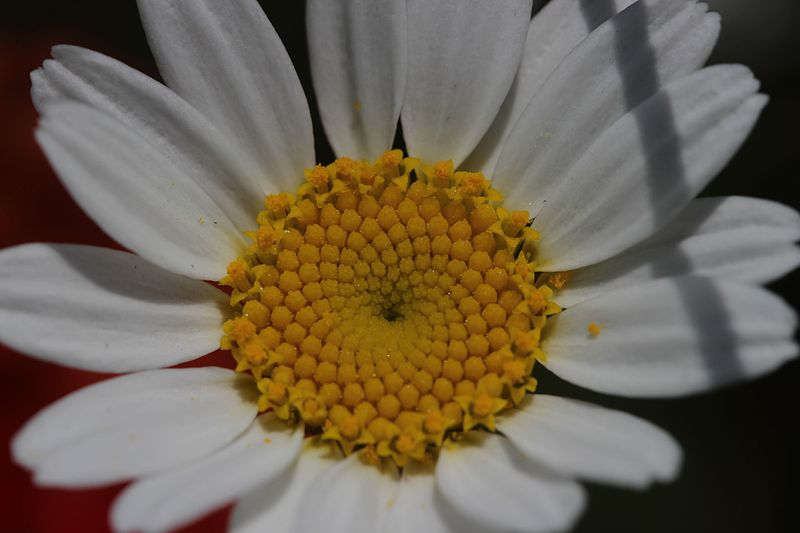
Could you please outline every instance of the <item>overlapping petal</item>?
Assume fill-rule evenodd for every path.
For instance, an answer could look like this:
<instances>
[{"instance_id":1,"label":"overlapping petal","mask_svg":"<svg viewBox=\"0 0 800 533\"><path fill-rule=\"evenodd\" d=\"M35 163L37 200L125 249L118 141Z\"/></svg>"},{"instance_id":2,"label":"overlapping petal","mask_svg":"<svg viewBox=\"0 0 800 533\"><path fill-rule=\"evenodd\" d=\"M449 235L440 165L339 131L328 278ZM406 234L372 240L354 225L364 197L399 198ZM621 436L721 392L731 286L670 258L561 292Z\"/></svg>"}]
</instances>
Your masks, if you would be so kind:
<instances>
[{"instance_id":1,"label":"overlapping petal","mask_svg":"<svg viewBox=\"0 0 800 533\"><path fill-rule=\"evenodd\" d=\"M407 49L406 0L313 0L306 5L310 63L321 118L331 144L338 155L361 159L373 160L392 146L399 117L406 83Z\"/></svg>"},{"instance_id":2,"label":"overlapping petal","mask_svg":"<svg viewBox=\"0 0 800 533\"><path fill-rule=\"evenodd\" d=\"M309 443L303 448L299 458L294 465L277 480L240 499L232 512L229 529L230 533L262 533L266 531L302 531L298 527L301 514L308 512L306 495L320 474L338 464L340 459L331 455L329 448Z\"/></svg>"},{"instance_id":3,"label":"overlapping petal","mask_svg":"<svg viewBox=\"0 0 800 533\"><path fill-rule=\"evenodd\" d=\"M62 45L52 48L54 60L48 60L31 75L33 101L40 113L45 114L49 105L65 99L78 101L116 118L144 138L214 199L241 232L252 228L254 217L263 206L262 201L265 185L258 169L244 164L242 155L214 125L191 105L162 84L134 69L105 55L79 47Z\"/></svg>"},{"instance_id":4,"label":"overlapping petal","mask_svg":"<svg viewBox=\"0 0 800 533\"><path fill-rule=\"evenodd\" d=\"M428 533L488 533L490 531L471 522L457 512L441 495L435 484L435 467L431 465L421 465L417 463L410 463L403 471L397 483L396 492L391 504L385 511L384 526L380 533L417 533L421 531Z\"/></svg>"},{"instance_id":5,"label":"overlapping petal","mask_svg":"<svg viewBox=\"0 0 800 533\"><path fill-rule=\"evenodd\" d=\"M151 262L170 271L199 279L220 279L225 273L228 262L239 254L245 244L243 235L214 199L167 156L155 147L142 135L109 115L80 103L64 102L48 106L36 133L37 139L65 185L80 206L114 239Z\"/></svg>"},{"instance_id":6,"label":"overlapping petal","mask_svg":"<svg viewBox=\"0 0 800 533\"><path fill-rule=\"evenodd\" d=\"M436 484L445 498L461 514L477 525L493 530L539 532L564 531L573 524L583 507L585 498L582 488L576 482L555 476L531 463L510 446L506 439L495 435L468 434L466 439L456 448L442 450L436 468Z\"/></svg>"},{"instance_id":7,"label":"overlapping petal","mask_svg":"<svg viewBox=\"0 0 800 533\"><path fill-rule=\"evenodd\" d=\"M303 427L291 429L272 414L268 413L256 419L248 430L236 440L217 452L185 466L139 480L124 490L113 506L111 519L115 532L140 531L144 533L161 533L175 529L211 512L234 498L244 495L261 484L268 484L275 480L292 465L300 450L303 440Z\"/></svg>"},{"instance_id":8,"label":"overlapping petal","mask_svg":"<svg viewBox=\"0 0 800 533\"><path fill-rule=\"evenodd\" d=\"M798 354L798 347L792 339L798 320L793 310L777 297L762 288L695 276L663 279L629 287L592 298L564 311L549 322L542 345L547 355L546 367L565 379L596 391L625 396L648 397L671 397L706 391L724 385L758 377L775 369ZM595 335L586 330L591 323L601 326L600 333Z\"/></svg>"},{"instance_id":9,"label":"overlapping petal","mask_svg":"<svg viewBox=\"0 0 800 533\"><path fill-rule=\"evenodd\" d=\"M518 410L498 424L498 428L523 455L552 469L567 477L577 477L591 481L633 488L643 489L655 481L672 481L675 477L681 462L681 451L676 442L662 430L643 420L625 413L574 400L542 394L537 394Z\"/></svg>"},{"instance_id":10,"label":"overlapping petal","mask_svg":"<svg viewBox=\"0 0 800 533\"><path fill-rule=\"evenodd\" d=\"M589 147L550 193L533 226L541 232L537 258L541 271L570 270L602 261L649 237L669 221L721 170L749 134L767 100L766 96L757 94L759 84L746 67L733 65L722 65L704 69L672 83L620 119Z\"/></svg>"},{"instance_id":11,"label":"overlapping petal","mask_svg":"<svg viewBox=\"0 0 800 533\"><path fill-rule=\"evenodd\" d=\"M16 461L34 472L36 482L41 485L74 488L100 486L154 473L199 459L230 442L251 424L257 409L253 398L244 391L242 378L228 369L208 367L204 368L152 370L121 376L89 386L69 395L41 411L23 427L12 442L12 452Z\"/></svg>"},{"instance_id":12,"label":"overlapping petal","mask_svg":"<svg viewBox=\"0 0 800 533\"><path fill-rule=\"evenodd\" d=\"M493 176L494 185L507 194L511 202L527 209L535 216L546 206L550 207L555 203L554 192L569 175L569 170L579 156L618 119L673 80L693 72L705 62L719 33L719 16L706 13L707 5L693 2L665 0L642 0L633 4L597 28L559 65L526 107L504 145Z\"/></svg>"},{"instance_id":13,"label":"overlapping petal","mask_svg":"<svg viewBox=\"0 0 800 533\"><path fill-rule=\"evenodd\" d=\"M89 246L32 244L10 248L0 252L0 339L15 349L45 360L82 369L103 372L123 372L169 366L190 360L210 352L218 347L221 324L226 316L226 295L210 285L165 271L132 254Z\"/></svg>"},{"instance_id":14,"label":"overlapping petal","mask_svg":"<svg viewBox=\"0 0 800 533\"><path fill-rule=\"evenodd\" d=\"M315 164L311 120L305 96L290 59L277 34L256 0L245 0L222 2L215 0L139 0L138 4L149 43L167 85L193 105L236 143L248 157L248 161L265 179L267 192L294 191L303 170Z\"/></svg>"},{"instance_id":15,"label":"overlapping petal","mask_svg":"<svg viewBox=\"0 0 800 533\"><path fill-rule=\"evenodd\" d=\"M451 158L456 166L471 152L493 120L510 87L519 64L530 19L532 0L509 0L501 2L487 2L483 0L449 0L434 2L427 0L408 0L408 81L401 119L409 154L431 162Z\"/></svg>"},{"instance_id":16,"label":"overlapping petal","mask_svg":"<svg viewBox=\"0 0 800 533\"><path fill-rule=\"evenodd\" d=\"M511 88L489 129L462 166L467 170L482 171L487 177L491 177L504 143L521 114L534 96L561 62L598 26L637 0L593 0L578 2L574 0L555 0L546 4L539 13L535 15L528 30L526 42L520 65Z\"/></svg>"},{"instance_id":17,"label":"overlapping petal","mask_svg":"<svg viewBox=\"0 0 800 533\"><path fill-rule=\"evenodd\" d=\"M397 477L391 472L363 463L360 454L354 454L347 458L337 461L333 466L319 473L305 496L305 505L314 512L300 512L298 519L296 531L325 531L329 533L349 533L355 531L382 531L385 515L384 510L390 506L396 489ZM342 512L345 508L351 512Z\"/></svg>"},{"instance_id":18,"label":"overlapping petal","mask_svg":"<svg viewBox=\"0 0 800 533\"><path fill-rule=\"evenodd\" d=\"M800 239L800 215L792 209L771 201L743 197L697 198L657 234L621 254L597 264L573 271L567 284L555 296L560 306L568 307L599 294L660 278L690 274L759 284L771 282L800 265L800 250L795 243Z\"/></svg>"}]
</instances>

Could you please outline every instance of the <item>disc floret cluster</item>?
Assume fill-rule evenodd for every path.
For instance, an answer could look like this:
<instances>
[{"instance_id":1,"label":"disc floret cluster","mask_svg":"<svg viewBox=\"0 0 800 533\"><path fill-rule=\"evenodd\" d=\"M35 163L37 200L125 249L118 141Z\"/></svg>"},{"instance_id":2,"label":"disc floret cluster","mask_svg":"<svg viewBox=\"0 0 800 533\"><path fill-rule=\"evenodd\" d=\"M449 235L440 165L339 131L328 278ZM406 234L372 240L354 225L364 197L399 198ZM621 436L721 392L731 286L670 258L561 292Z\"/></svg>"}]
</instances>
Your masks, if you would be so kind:
<instances>
[{"instance_id":1,"label":"disc floret cluster","mask_svg":"<svg viewBox=\"0 0 800 533\"><path fill-rule=\"evenodd\" d=\"M247 251L231 263L222 284L230 287L234 318L225 323L221 347L232 352L239 372L251 372L259 391L259 410L271 410L291 424L302 422L309 437L337 444L346 455L358 450L373 464L388 460L403 466L410 460L432 461L445 440L457 440L461 433L477 429L494 430L496 414L517 405L537 384L531 373L536 360L544 358L539 343L547 317L559 312L548 286L534 286L536 235L527 212L502 209L502 197L480 173L454 171L452 162L444 161L429 165L393 149L373 163L345 158L305 171L305 181L294 194L268 195Z\"/></svg>"}]
</instances>

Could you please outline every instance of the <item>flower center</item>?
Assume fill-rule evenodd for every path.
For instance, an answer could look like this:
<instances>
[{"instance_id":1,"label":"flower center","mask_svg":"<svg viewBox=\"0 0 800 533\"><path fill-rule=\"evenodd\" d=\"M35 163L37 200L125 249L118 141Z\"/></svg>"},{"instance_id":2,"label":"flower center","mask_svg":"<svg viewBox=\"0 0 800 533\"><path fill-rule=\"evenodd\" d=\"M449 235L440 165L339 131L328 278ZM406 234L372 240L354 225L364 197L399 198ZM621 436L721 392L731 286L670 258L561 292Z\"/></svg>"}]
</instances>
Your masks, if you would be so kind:
<instances>
[{"instance_id":1,"label":"flower center","mask_svg":"<svg viewBox=\"0 0 800 533\"><path fill-rule=\"evenodd\" d=\"M239 371L252 373L258 388L260 411L272 410L289 423L303 422L310 437L337 443L347 455L358 449L369 462L392 459L398 464L435 459L444 440L474 429L494 430L494 415L515 405L536 386L531 374L535 360L542 357L538 345L546 317L560 311L548 287L535 288L532 243L538 238L526 211L509 212L499 206L502 198L480 173L455 172L449 160L428 166L395 150L386 153L374 163L341 158L331 164L306 171L306 182L293 194L270 195L257 219L259 230L248 234L254 243L230 265L221 283L231 287L235 317L225 323L221 347L232 351Z\"/></svg>"}]
</instances>

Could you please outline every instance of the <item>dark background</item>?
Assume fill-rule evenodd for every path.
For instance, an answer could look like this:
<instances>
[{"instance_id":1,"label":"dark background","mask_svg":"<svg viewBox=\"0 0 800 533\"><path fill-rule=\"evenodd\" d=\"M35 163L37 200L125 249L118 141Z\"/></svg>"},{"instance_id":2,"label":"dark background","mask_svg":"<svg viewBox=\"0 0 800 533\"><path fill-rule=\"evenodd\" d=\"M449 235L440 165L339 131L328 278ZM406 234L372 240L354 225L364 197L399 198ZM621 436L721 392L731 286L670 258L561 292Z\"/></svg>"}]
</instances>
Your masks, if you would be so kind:
<instances>
[{"instance_id":1,"label":"dark background","mask_svg":"<svg viewBox=\"0 0 800 533\"><path fill-rule=\"evenodd\" d=\"M540 375L542 390L555 391L635 413L665 428L682 443L686 459L678 482L639 493L589 485L590 505L577 531L718 532L759 532L800 531L800 516L797 512L800 439L793 431L799 416L795 394L800 377L800 364L796 361L767 378L713 393L680 400L648 401L623 400L578 390L549 375ZM0 248L29 241L71 242L115 246L73 203L51 170L31 137L37 118L30 102L28 73L48 57L49 46L60 43L78 44L99 50L157 77L132 0L39 0L4 4L0 19ZM712 7L723 15L723 32L711 63L740 62L750 65L772 99L748 142L704 195L746 195L778 200L799 208L797 179L800 162L797 123L800 118L800 36L796 21L800 19L800 3L795 0L710 0ZM6 443L22 424L39 409L67 393L104 377L34 361L0 346L0 531L27 533L106 532L108 507L119 488L71 492L33 488L28 473L11 464ZM311 88L304 28L303 1L269 3L265 9L291 55L310 101L315 122L318 160L328 163L332 156L320 126ZM800 273L794 273L771 287L800 308ZM185 530L192 533L225 531L227 508ZM227 358L217 353L198 362L227 365Z\"/></svg>"}]
</instances>

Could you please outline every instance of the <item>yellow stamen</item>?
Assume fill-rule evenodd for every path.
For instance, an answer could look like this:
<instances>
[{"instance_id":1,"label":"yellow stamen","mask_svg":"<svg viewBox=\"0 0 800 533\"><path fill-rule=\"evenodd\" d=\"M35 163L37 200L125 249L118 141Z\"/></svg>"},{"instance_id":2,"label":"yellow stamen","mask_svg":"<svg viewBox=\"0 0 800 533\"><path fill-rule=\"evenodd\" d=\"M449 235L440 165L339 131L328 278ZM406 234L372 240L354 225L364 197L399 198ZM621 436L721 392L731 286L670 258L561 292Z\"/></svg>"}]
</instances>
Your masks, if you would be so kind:
<instances>
[{"instance_id":1,"label":"yellow stamen","mask_svg":"<svg viewBox=\"0 0 800 533\"><path fill-rule=\"evenodd\" d=\"M533 233L527 212L507 212L496 206L501 197L480 173L455 172L451 160L426 166L394 149L371 163L346 158L305 171L306 182L293 194L268 195L249 248L231 263L222 284L232 287L231 302L236 316L224 324L221 346L232 351L239 372L252 372L260 391L259 410L272 410L287 423L303 422L315 439L333 442L346 454L359 450L365 463L433 461L444 441L476 428L494 430L494 417L536 387L530 375L536 359L544 357L539 346L547 316L557 312L550 287L533 287L535 265L528 252L518 253Z\"/></svg>"}]
</instances>

